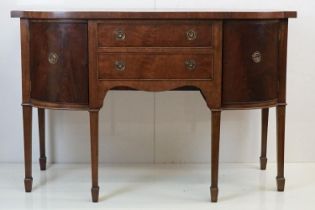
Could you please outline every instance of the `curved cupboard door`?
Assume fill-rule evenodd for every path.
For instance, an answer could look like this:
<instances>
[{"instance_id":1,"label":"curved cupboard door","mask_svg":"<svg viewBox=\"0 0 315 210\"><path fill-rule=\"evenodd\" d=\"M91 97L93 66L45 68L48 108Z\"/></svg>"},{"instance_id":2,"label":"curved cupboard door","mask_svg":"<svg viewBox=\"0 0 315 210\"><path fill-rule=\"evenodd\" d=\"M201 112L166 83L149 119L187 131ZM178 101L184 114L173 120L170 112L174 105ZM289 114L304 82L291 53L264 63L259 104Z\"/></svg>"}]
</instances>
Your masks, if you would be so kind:
<instances>
[{"instance_id":1,"label":"curved cupboard door","mask_svg":"<svg viewBox=\"0 0 315 210\"><path fill-rule=\"evenodd\" d=\"M88 104L88 85L87 32L87 25L85 22L37 21L32 21L30 24L30 35L31 81L31 98L41 101L46 102L64 104Z\"/></svg>"},{"instance_id":2,"label":"curved cupboard door","mask_svg":"<svg viewBox=\"0 0 315 210\"><path fill-rule=\"evenodd\" d=\"M279 21L275 20L256 21L252 20L234 20L224 22L223 49L223 94L222 101L223 107L237 108L238 107L250 107L265 103L276 103L278 90L278 43Z\"/></svg>"}]
</instances>

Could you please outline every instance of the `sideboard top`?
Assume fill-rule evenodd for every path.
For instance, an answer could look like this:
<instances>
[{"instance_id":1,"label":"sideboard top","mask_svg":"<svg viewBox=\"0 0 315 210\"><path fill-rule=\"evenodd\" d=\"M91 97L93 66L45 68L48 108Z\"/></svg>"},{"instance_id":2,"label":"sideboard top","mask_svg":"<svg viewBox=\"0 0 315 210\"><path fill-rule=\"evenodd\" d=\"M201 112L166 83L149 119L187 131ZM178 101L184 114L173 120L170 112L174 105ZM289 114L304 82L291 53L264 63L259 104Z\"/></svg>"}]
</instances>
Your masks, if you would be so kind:
<instances>
[{"instance_id":1,"label":"sideboard top","mask_svg":"<svg viewBox=\"0 0 315 210\"><path fill-rule=\"evenodd\" d=\"M154 12L156 11L148 12L129 12L107 11L43 11L11 11L11 17L23 18L30 19L192 19L256 19L279 19L294 18L298 15L296 11L283 11L261 12L230 12L226 11L222 12L217 11L213 12L204 12L206 11L198 12L186 12L182 11L178 12Z\"/></svg>"}]
</instances>

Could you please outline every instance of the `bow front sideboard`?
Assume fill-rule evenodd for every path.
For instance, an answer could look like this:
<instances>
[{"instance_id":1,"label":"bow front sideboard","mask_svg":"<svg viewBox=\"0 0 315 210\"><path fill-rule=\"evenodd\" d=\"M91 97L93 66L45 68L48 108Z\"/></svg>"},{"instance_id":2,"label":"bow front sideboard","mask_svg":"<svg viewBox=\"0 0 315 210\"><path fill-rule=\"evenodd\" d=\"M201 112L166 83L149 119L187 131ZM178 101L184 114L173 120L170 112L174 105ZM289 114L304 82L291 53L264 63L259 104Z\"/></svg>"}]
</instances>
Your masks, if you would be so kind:
<instances>
[{"instance_id":1,"label":"bow front sideboard","mask_svg":"<svg viewBox=\"0 0 315 210\"><path fill-rule=\"evenodd\" d=\"M32 107L38 108L40 149L40 170L46 170L45 139L45 109L87 110L90 116L90 131L92 178L92 200L97 203L99 195L98 174L98 118L106 93L110 90L142 90L146 91L191 90L200 91L211 112L211 201L216 203L218 195L218 177L220 122L221 110L261 109L262 119L260 168L265 170L267 161L266 152L268 119L269 107L276 107L277 135L277 191L283 191L285 183L284 170L285 119L286 97L286 66L288 19L296 17L296 11L255 12L66 12L12 11L10 16L20 18L22 66L22 94L25 170L25 191L29 193L32 189Z\"/></svg>"}]
</instances>

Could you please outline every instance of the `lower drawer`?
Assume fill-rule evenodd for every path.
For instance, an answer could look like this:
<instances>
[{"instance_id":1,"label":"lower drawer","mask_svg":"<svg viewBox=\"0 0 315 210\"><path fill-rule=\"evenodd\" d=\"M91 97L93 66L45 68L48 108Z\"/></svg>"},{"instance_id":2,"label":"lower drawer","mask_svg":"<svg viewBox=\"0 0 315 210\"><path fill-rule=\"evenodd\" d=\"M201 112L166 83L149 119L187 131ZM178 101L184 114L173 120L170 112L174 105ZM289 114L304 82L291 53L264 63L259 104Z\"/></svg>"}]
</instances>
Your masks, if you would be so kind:
<instances>
[{"instance_id":1,"label":"lower drawer","mask_svg":"<svg viewBox=\"0 0 315 210\"><path fill-rule=\"evenodd\" d=\"M152 53L148 54L140 53L102 53L98 55L98 75L99 79L118 79L154 79L158 80L167 79L183 79L187 80L196 79L206 79L211 80L213 77L213 55L208 53L209 54L160 54Z\"/></svg>"}]
</instances>

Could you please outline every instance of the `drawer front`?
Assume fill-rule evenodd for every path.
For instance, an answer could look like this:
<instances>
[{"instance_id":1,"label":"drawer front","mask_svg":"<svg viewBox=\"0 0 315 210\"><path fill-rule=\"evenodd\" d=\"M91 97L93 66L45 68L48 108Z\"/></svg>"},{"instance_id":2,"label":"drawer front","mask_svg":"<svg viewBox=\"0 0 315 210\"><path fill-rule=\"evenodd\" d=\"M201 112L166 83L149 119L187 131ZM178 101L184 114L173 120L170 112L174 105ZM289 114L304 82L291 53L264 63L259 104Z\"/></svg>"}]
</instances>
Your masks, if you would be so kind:
<instances>
[{"instance_id":1,"label":"drawer front","mask_svg":"<svg viewBox=\"0 0 315 210\"><path fill-rule=\"evenodd\" d=\"M226 105L253 103L275 100L277 98L278 86L278 40L279 22L276 20L254 21L244 21L226 21L224 25L223 48L223 104Z\"/></svg>"},{"instance_id":2,"label":"drawer front","mask_svg":"<svg viewBox=\"0 0 315 210\"><path fill-rule=\"evenodd\" d=\"M188 80L193 79L213 79L213 54L158 54L152 53L148 54L138 53L104 53L98 55L98 65L99 79L155 79L159 80L166 79L184 79Z\"/></svg>"},{"instance_id":3,"label":"drawer front","mask_svg":"<svg viewBox=\"0 0 315 210\"><path fill-rule=\"evenodd\" d=\"M98 23L98 47L139 47L141 46L148 47L208 47L212 46L212 23L209 21L106 21Z\"/></svg>"}]
</instances>

